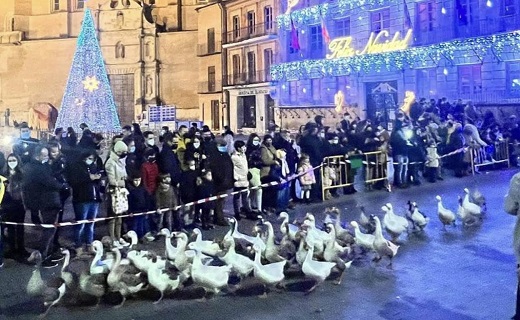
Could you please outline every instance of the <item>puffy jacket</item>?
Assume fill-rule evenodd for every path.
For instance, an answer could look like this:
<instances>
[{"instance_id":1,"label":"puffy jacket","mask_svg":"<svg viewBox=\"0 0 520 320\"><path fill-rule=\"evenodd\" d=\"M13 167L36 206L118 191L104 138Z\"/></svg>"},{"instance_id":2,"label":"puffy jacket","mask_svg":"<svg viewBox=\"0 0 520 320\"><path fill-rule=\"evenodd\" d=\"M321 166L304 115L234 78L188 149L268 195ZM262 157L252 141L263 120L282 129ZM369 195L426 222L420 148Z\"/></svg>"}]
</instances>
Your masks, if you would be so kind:
<instances>
[{"instance_id":1,"label":"puffy jacket","mask_svg":"<svg viewBox=\"0 0 520 320\"><path fill-rule=\"evenodd\" d=\"M231 157L233 164L234 187L248 187L249 183L248 178L248 164L246 155L242 153L235 152Z\"/></svg>"},{"instance_id":2,"label":"puffy jacket","mask_svg":"<svg viewBox=\"0 0 520 320\"><path fill-rule=\"evenodd\" d=\"M52 174L51 168L49 164L45 164L33 159L23 167L23 178L22 182L23 196L24 203L27 209L32 210L57 209L61 208L60 191L65 187L63 183L58 182Z\"/></svg>"},{"instance_id":3,"label":"puffy jacket","mask_svg":"<svg viewBox=\"0 0 520 320\"><path fill-rule=\"evenodd\" d=\"M105 165L105 169L107 174L108 182L109 187L125 187L125 182L127 178L127 174L125 165L120 159L118 155L112 151L111 152L109 158Z\"/></svg>"},{"instance_id":4,"label":"puffy jacket","mask_svg":"<svg viewBox=\"0 0 520 320\"><path fill-rule=\"evenodd\" d=\"M159 168L156 162L146 162L142 164L141 169L141 176L144 187L148 192L149 195L153 195L157 189L159 173Z\"/></svg>"}]
</instances>

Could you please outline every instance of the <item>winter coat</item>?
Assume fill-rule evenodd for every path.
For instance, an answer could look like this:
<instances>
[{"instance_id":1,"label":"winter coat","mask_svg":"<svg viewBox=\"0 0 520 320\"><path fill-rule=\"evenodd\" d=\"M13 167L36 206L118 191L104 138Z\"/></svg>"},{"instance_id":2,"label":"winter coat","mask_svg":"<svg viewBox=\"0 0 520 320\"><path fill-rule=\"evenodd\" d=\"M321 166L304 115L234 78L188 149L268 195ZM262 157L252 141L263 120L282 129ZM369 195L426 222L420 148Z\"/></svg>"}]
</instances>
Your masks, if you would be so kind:
<instances>
[{"instance_id":1,"label":"winter coat","mask_svg":"<svg viewBox=\"0 0 520 320\"><path fill-rule=\"evenodd\" d=\"M260 169L256 168L250 168L249 171L250 175L251 173L251 178L249 181L250 188L251 187L257 187L261 185Z\"/></svg>"},{"instance_id":2,"label":"winter coat","mask_svg":"<svg viewBox=\"0 0 520 320\"><path fill-rule=\"evenodd\" d=\"M323 149L323 143L318 136L309 134L302 137L300 141L301 152L307 154L310 160L310 164L313 166L317 166L321 164L323 160L324 156Z\"/></svg>"},{"instance_id":3,"label":"winter coat","mask_svg":"<svg viewBox=\"0 0 520 320\"><path fill-rule=\"evenodd\" d=\"M159 154L158 161L159 171L162 173L169 173L171 178L171 185L176 186L180 183L181 171L179 161L176 155L172 149L165 144Z\"/></svg>"},{"instance_id":4,"label":"winter coat","mask_svg":"<svg viewBox=\"0 0 520 320\"><path fill-rule=\"evenodd\" d=\"M261 155L260 146L257 147L253 146L248 146L246 150L246 155L248 162L248 167L251 168L256 168L261 169L263 165L263 163Z\"/></svg>"},{"instance_id":5,"label":"winter coat","mask_svg":"<svg viewBox=\"0 0 520 320\"><path fill-rule=\"evenodd\" d=\"M200 199L205 199L211 197L215 195L215 189L213 181L207 181L209 180L203 178L199 178L197 181L197 198ZM207 202L200 204L198 204L197 207L203 209L210 210L215 208L215 201L209 201L211 202Z\"/></svg>"},{"instance_id":6,"label":"winter coat","mask_svg":"<svg viewBox=\"0 0 520 320\"><path fill-rule=\"evenodd\" d=\"M437 147L433 146L430 146L426 148L427 154L426 156L427 160L425 164L426 167L436 168L439 167L439 161L440 157L437 152Z\"/></svg>"},{"instance_id":7,"label":"winter coat","mask_svg":"<svg viewBox=\"0 0 520 320\"><path fill-rule=\"evenodd\" d=\"M191 142L187 145L186 153L185 151L184 159L191 159L195 160L196 169L199 170L204 167L205 158L204 160L203 158L204 152L202 146L202 144L199 148L195 148ZM183 170L183 171L187 171L189 170L188 166L184 163Z\"/></svg>"},{"instance_id":8,"label":"winter coat","mask_svg":"<svg viewBox=\"0 0 520 320\"><path fill-rule=\"evenodd\" d=\"M22 173L18 171L12 175L10 173L7 169L2 175L8 179L8 184L2 200L1 205L2 211L7 212L15 211L23 207L22 200L23 195L22 190L22 181L23 183ZM26 213L23 209L21 213Z\"/></svg>"},{"instance_id":9,"label":"winter coat","mask_svg":"<svg viewBox=\"0 0 520 320\"><path fill-rule=\"evenodd\" d=\"M159 185L155 193L156 208L158 209L162 209L169 208L173 210L177 207L178 203L176 188L170 185L167 189L160 184Z\"/></svg>"},{"instance_id":10,"label":"winter coat","mask_svg":"<svg viewBox=\"0 0 520 320\"><path fill-rule=\"evenodd\" d=\"M312 166L308 164L303 164L298 167L298 174L303 174L299 177L300 183L302 186L306 186L311 185L316 183L315 175L314 174L314 170L312 170Z\"/></svg>"},{"instance_id":11,"label":"winter coat","mask_svg":"<svg viewBox=\"0 0 520 320\"><path fill-rule=\"evenodd\" d=\"M70 164L67 171L68 173L67 177L72 189L72 200L74 203L97 202L101 202L100 185L100 180L90 180L90 174L95 174L99 173L95 164L89 166L83 161L77 161L76 163Z\"/></svg>"},{"instance_id":12,"label":"winter coat","mask_svg":"<svg viewBox=\"0 0 520 320\"><path fill-rule=\"evenodd\" d=\"M282 149L286 151L286 160L291 173L295 173L298 160L298 154L297 150L293 147L293 143L282 138L279 138L276 144L273 143L274 147L278 150Z\"/></svg>"},{"instance_id":13,"label":"winter coat","mask_svg":"<svg viewBox=\"0 0 520 320\"><path fill-rule=\"evenodd\" d=\"M127 190L129 191L128 198L129 213L137 213L144 212L152 210L152 201L150 195L142 183L137 187L131 183L128 183Z\"/></svg>"},{"instance_id":14,"label":"winter coat","mask_svg":"<svg viewBox=\"0 0 520 320\"><path fill-rule=\"evenodd\" d=\"M23 167L23 175L22 186L24 203L27 209L31 210L60 209L61 207L60 191L65 187L63 183L58 182L52 174L51 166L47 163L43 164L37 160L33 159Z\"/></svg>"},{"instance_id":15,"label":"winter coat","mask_svg":"<svg viewBox=\"0 0 520 320\"><path fill-rule=\"evenodd\" d=\"M215 186L215 192L223 192L232 188L234 184L233 171L233 163L231 160L231 158L227 152L219 152L211 156L211 160L208 165L212 173L214 186Z\"/></svg>"},{"instance_id":16,"label":"winter coat","mask_svg":"<svg viewBox=\"0 0 520 320\"><path fill-rule=\"evenodd\" d=\"M153 195L157 189L159 173L159 168L156 162L150 162L146 161L148 162L143 163L141 167L141 173L142 183L147 191L149 195Z\"/></svg>"},{"instance_id":17,"label":"winter coat","mask_svg":"<svg viewBox=\"0 0 520 320\"><path fill-rule=\"evenodd\" d=\"M141 172L141 167L144 161L143 160L141 156L134 152L135 153L128 153L124 161L125 161L125 167L127 175L127 176L132 177L139 176Z\"/></svg>"},{"instance_id":18,"label":"winter coat","mask_svg":"<svg viewBox=\"0 0 520 320\"><path fill-rule=\"evenodd\" d=\"M197 200L196 187L196 181L199 173L195 170L189 170L188 171L184 171L181 175L179 191L181 199L183 203L187 203L192 202Z\"/></svg>"},{"instance_id":19,"label":"winter coat","mask_svg":"<svg viewBox=\"0 0 520 320\"><path fill-rule=\"evenodd\" d=\"M18 156L21 160L23 165L29 162L30 162L35 148L39 143L39 140L34 138L31 138L27 139L18 139L13 146L13 153ZM4 163L1 164L3 169L3 165L5 165L5 160L4 158Z\"/></svg>"},{"instance_id":20,"label":"winter coat","mask_svg":"<svg viewBox=\"0 0 520 320\"><path fill-rule=\"evenodd\" d=\"M248 165L246 155L242 153L240 154L235 152L231 157L233 164L234 187L249 187L248 172Z\"/></svg>"},{"instance_id":21,"label":"winter coat","mask_svg":"<svg viewBox=\"0 0 520 320\"><path fill-rule=\"evenodd\" d=\"M517 258L517 263L520 263L520 206L520 173L517 173L511 178L508 192L504 200L504 210L509 214L513 215L517 217L515 226L513 234L513 249L515 254Z\"/></svg>"},{"instance_id":22,"label":"winter coat","mask_svg":"<svg viewBox=\"0 0 520 320\"><path fill-rule=\"evenodd\" d=\"M262 178L268 176L271 169L271 166L279 164L276 160L276 150L274 146L270 146L262 145L260 149L262 162L263 164L261 169L260 174Z\"/></svg>"},{"instance_id":23,"label":"winter coat","mask_svg":"<svg viewBox=\"0 0 520 320\"><path fill-rule=\"evenodd\" d=\"M109 159L106 161L105 168L107 175L108 183L109 187L125 187L125 183L127 179L127 175L126 166L116 153L112 151L110 153Z\"/></svg>"}]
</instances>

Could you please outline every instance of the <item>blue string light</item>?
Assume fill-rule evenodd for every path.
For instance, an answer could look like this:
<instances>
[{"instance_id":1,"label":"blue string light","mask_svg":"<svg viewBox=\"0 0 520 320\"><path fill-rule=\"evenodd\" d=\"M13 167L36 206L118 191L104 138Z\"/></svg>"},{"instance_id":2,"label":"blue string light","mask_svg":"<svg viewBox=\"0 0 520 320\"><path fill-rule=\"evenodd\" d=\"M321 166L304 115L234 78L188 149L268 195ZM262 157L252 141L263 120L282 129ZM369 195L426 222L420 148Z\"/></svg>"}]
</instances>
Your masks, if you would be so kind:
<instances>
[{"instance_id":1,"label":"blue string light","mask_svg":"<svg viewBox=\"0 0 520 320\"><path fill-rule=\"evenodd\" d=\"M279 64L271 66L271 74L273 81L299 80L313 78L318 74L323 77L347 75L353 72L364 72L388 70L401 70L405 68L419 67L429 61L437 63L443 58L453 61L456 56L456 52L472 52L480 58L484 57L492 47L496 55L500 55L509 46L520 50L520 31L514 32L481 37L455 40L427 46L409 48L405 50L374 54L368 54L346 58L313 60L305 60Z\"/></svg>"},{"instance_id":2,"label":"blue string light","mask_svg":"<svg viewBox=\"0 0 520 320\"><path fill-rule=\"evenodd\" d=\"M81 123L86 123L93 132L117 132L121 131L121 127L116 107L106 71L105 65L97 38L93 19L90 10L86 8L81 30L78 38L77 45L57 121L56 126L64 128L71 127L78 131Z\"/></svg>"}]
</instances>

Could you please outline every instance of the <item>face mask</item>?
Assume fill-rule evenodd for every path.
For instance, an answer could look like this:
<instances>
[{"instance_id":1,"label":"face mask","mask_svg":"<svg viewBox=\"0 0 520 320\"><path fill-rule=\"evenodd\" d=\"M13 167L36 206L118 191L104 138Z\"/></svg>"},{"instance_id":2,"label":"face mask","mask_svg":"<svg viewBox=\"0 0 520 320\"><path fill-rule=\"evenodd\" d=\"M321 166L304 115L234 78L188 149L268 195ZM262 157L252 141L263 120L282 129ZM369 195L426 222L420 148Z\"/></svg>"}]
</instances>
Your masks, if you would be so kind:
<instances>
[{"instance_id":1,"label":"face mask","mask_svg":"<svg viewBox=\"0 0 520 320\"><path fill-rule=\"evenodd\" d=\"M339 142L339 140L332 140L332 144L338 144Z\"/></svg>"},{"instance_id":2,"label":"face mask","mask_svg":"<svg viewBox=\"0 0 520 320\"><path fill-rule=\"evenodd\" d=\"M227 147L225 146L218 146L218 151L223 152L227 152Z\"/></svg>"},{"instance_id":3,"label":"face mask","mask_svg":"<svg viewBox=\"0 0 520 320\"><path fill-rule=\"evenodd\" d=\"M45 160L41 160L42 165L43 164L45 164L50 160L48 159L43 159Z\"/></svg>"},{"instance_id":4,"label":"face mask","mask_svg":"<svg viewBox=\"0 0 520 320\"><path fill-rule=\"evenodd\" d=\"M178 144L173 144L172 146L172 150L176 150L178 148Z\"/></svg>"},{"instance_id":5,"label":"face mask","mask_svg":"<svg viewBox=\"0 0 520 320\"><path fill-rule=\"evenodd\" d=\"M155 140L153 139L148 139L147 141L148 145L153 146L154 146L155 142Z\"/></svg>"},{"instance_id":6,"label":"face mask","mask_svg":"<svg viewBox=\"0 0 520 320\"><path fill-rule=\"evenodd\" d=\"M12 169L16 168L18 164L18 162L16 161L9 161L8 164L8 166Z\"/></svg>"},{"instance_id":7,"label":"face mask","mask_svg":"<svg viewBox=\"0 0 520 320\"><path fill-rule=\"evenodd\" d=\"M133 181L134 186L137 187L141 184L141 181Z\"/></svg>"},{"instance_id":8,"label":"face mask","mask_svg":"<svg viewBox=\"0 0 520 320\"><path fill-rule=\"evenodd\" d=\"M191 170L195 170L196 168L196 166L194 165L190 165L189 168Z\"/></svg>"},{"instance_id":9,"label":"face mask","mask_svg":"<svg viewBox=\"0 0 520 320\"><path fill-rule=\"evenodd\" d=\"M193 144L194 148L199 148L200 147L200 143L195 143Z\"/></svg>"},{"instance_id":10,"label":"face mask","mask_svg":"<svg viewBox=\"0 0 520 320\"><path fill-rule=\"evenodd\" d=\"M123 152L120 156L119 154L119 158L121 158L121 159L126 157L127 155L126 151L124 154Z\"/></svg>"},{"instance_id":11,"label":"face mask","mask_svg":"<svg viewBox=\"0 0 520 320\"><path fill-rule=\"evenodd\" d=\"M88 159L84 162L89 166L92 165L94 161L90 159Z\"/></svg>"},{"instance_id":12,"label":"face mask","mask_svg":"<svg viewBox=\"0 0 520 320\"><path fill-rule=\"evenodd\" d=\"M60 135L64 138L67 137L67 133L65 132Z\"/></svg>"},{"instance_id":13,"label":"face mask","mask_svg":"<svg viewBox=\"0 0 520 320\"><path fill-rule=\"evenodd\" d=\"M135 146L131 146L129 150L130 153L134 153L136 149L136 147Z\"/></svg>"},{"instance_id":14,"label":"face mask","mask_svg":"<svg viewBox=\"0 0 520 320\"><path fill-rule=\"evenodd\" d=\"M321 133L320 132L319 137L324 138L325 137L325 133Z\"/></svg>"},{"instance_id":15,"label":"face mask","mask_svg":"<svg viewBox=\"0 0 520 320\"><path fill-rule=\"evenodd\" d=\"M20 135L21 139L29 139L30 137L30 132L22 132Z\"/></svg>"},{"instance_id":16,"label":"face mask","mask_svg":"<svg viewBox=\"0 0 520 320\"><path fill-rule=\"evenodd\" d=\"M148 157L148 161L150 162L154 162L156 158L154 157Z\"/></svg>"},{"instance_id":17,"label":"face mask","mask_svg":"<svg viewBox=\"0 0 520 320\"><path fill-rule=\"evenodd\" d=\"M254 146L258 146L260 143L261 142L257 141L253 140L253 144Z\"/></svg>"},{"instance_id":18,"label":"face mask","mask_svg":"<svg viewBox=\"0 0 520 320\"><path fill-rule=\"evenodd\" d=\"M161 130L160 133L162 135L163 135L167 132L165 130Z\"/></svg>"}]
</instances>

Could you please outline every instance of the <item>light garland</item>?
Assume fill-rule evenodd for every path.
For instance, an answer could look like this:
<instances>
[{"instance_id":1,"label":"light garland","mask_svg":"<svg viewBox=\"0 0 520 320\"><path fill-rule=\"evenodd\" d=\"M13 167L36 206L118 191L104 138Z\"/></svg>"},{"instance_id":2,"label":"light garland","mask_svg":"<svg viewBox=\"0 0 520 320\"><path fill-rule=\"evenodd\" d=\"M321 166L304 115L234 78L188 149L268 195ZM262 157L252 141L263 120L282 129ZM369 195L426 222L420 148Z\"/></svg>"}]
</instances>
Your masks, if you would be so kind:
<instances>
[{"instance_id":1,"label":"light garland","mask_svg":"<svg viewBox=\"0 0 520 320\"><path fill-rule=\"evenodd\" d=\"M474 52L481 60L492 47L496 55L500 55L507 46L515 47L520 49L520 31L514 32L482 37L450 41L428 46L410 48L405 50L374 54L367 54L345 58L313 60L305 60L279 64L271 66L271 74L273 81L296 80L315 78L317 74L323 77L348 75L353 72L364 72L388 70L401 70L405 68L414 68L427 67L428 60L437 63L443 58L453 61L455 60L457 51Z\"/></svg>"},{"instance_id":2,"label":"light garland","mask_svg":"<svg viewBox=\"0 0 520 320\"><path fill-rule=\"evenodd\" d=\"M81 123L86 123L93 132L119 132L121 127L116 107L106 71L105 65L97 38L92 15L89 9L86 9L81 30L78 38L77 45L57 121L56 126L64 128L71 127L78 131Z\"/></svg>"},{"instance_id":3,"label":"light garland","mask_svg":"<svg viewBox=\"0 0 520 320\"><path fill-rule=\"evenodd\" d=\"M289 30L291 27L291 18L296 25L305 25L319 23L323 17L324 18L336 13L343 14L351 10L358 8L369 10L375 9L377 7L386 6L395 3L402 3L403 0L338 0L333 3L326 3L304 8L280 15L277 18L277 24L279 28Z\"/></svg>"}]
</instances>

